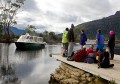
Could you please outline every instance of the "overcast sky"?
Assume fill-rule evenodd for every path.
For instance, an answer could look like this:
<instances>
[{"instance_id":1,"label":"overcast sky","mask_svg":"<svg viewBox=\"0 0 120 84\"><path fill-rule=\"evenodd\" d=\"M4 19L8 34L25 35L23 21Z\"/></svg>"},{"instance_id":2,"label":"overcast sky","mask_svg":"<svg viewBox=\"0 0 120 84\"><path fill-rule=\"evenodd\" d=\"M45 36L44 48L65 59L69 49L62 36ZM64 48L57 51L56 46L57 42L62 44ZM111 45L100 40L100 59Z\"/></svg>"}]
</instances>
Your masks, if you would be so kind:
<instances>
[{"instance_id":1,"label":"overcast sky","mask_svg":"<svg viewBox=\"0 0 120 84\"><path fill-rule=\"evenodd\" d=\"M37 29L37 31L42 32L46 30L49 31L59 32L63 32L63 31L66 27L70 28L70 25L73 23L75 26L84 22L92 21L93 20L100 19L104 17L106 17L110 15L113 15L115 12L120 10L120 0L26 0L25 4L22 7L22 12L19 12L17 15L17 23L18 21L17 27L20 28L24 29L27 25L34 25Z\"/></svg>"}]
</instances>

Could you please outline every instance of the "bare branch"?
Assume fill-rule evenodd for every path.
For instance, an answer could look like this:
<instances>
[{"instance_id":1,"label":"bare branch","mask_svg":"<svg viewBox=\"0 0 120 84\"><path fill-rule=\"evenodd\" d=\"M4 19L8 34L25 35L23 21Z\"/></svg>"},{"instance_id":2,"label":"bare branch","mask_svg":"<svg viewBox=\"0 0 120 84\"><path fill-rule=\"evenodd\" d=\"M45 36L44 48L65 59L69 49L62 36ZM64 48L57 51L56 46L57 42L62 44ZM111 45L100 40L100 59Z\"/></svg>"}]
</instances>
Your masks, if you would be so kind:
<instances>
[{"instance_id":1,"label":"bare branch","mask_svg":"<svg viewBox=\"0 0 120 84\"><path fill-rule=\"evenodd\" d=\"M9 29L12 24L17 24L17 23L14 19L17 13L20 8L24 3L25 0L0 0L1 7L0 8L0 23L2 23L4 31L5 33L6 31L9 36Z\"/></svg>"}]
</instances>

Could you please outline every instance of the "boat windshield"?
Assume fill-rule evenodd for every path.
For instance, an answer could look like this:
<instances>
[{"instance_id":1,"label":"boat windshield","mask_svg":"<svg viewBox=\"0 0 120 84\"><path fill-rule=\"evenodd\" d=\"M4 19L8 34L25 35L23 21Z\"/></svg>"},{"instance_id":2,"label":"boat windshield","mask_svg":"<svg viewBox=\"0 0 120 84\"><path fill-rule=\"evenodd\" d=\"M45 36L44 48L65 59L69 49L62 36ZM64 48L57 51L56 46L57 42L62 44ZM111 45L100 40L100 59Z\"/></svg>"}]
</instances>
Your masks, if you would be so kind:
<instances>
[{"instance_id":1,"label":"boat windshield","mask_svg":"<svg viewBox=\"0 0 120 84\"><path fill-rule=\"evenodd\" d=\"M26 39L29 39L29 36L27 36Z\"/></svg>"},{"instance_id":2,"label":"boat windshield","mask_svg":"<svg viewBox=\"0 0 120 84\"><path fill-rule=\"evenodd\" d=\"M33 37L31 36L27 36L26 39L33 39Z\"/></svg>"}]
</instances>

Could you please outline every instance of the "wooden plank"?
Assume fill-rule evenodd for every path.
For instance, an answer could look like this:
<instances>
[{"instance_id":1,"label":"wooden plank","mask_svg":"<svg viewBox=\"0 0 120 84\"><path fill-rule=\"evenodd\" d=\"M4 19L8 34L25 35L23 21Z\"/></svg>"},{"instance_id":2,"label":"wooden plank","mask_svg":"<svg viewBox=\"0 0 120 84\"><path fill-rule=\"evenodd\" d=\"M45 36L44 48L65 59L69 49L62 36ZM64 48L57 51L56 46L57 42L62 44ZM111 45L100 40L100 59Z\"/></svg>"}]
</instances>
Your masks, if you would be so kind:
<instances>
[{"instance_id":1,"label":"wooden plank","mask_svg":"<svg viewBox=\"0 0 120 84\"><path fill-rule=\"evenodd\" d=\"M63 56L60 54L52 54L52 57L61 61L68 64L80 69L81 69L92 74L100 76L100 77L110 81L113 80L117 83L120 84L120 55L115 55L114 60L111 60L111 64L114 64L114 67L112 68L98 68L97 64L91 64L80 62L71 61L67 61L65 57L61 57Z\"/></svg>"}]
</instances>

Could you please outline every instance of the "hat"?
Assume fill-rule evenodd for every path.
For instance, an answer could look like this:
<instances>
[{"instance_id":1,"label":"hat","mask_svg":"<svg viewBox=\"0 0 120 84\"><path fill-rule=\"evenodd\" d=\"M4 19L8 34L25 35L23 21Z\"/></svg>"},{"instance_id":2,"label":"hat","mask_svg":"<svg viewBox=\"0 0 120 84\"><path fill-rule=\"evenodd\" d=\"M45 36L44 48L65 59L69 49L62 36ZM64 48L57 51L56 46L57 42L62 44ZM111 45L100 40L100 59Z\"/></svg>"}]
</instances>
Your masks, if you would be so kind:
<instances>
[{"instance_id":1,"label":"hat","mask_svg":"<svg viewBox=\"0 0 120 84\"><path fill-rule=\"evenodd\" d=\"M115 34L113 30L110 30L109 34L112 35L114 35Z\"/></svg>"},{"instance_id":2,"label":"hat","mask_svg":"<svg viewBox=\"0 0 120 84\"><path fill-rule=\"evenodd\" d=\"M93 48L94 46L95 45L90 45L90 48Z\"/></svg>"}]
</instances>

